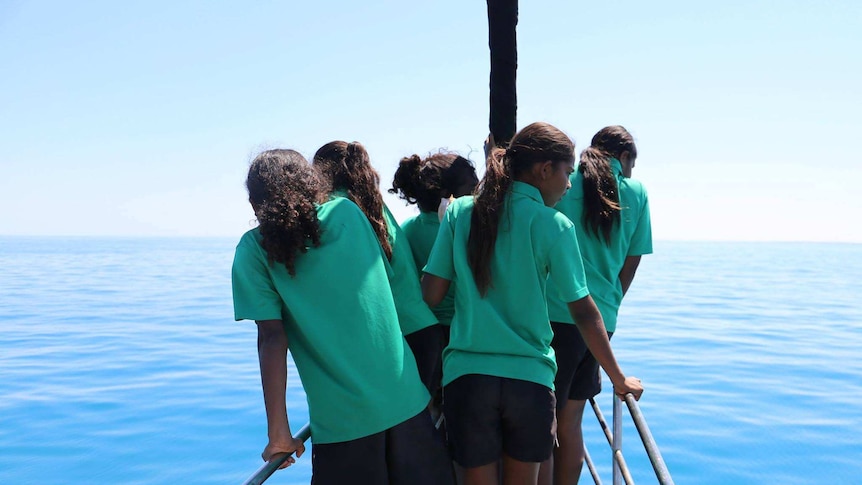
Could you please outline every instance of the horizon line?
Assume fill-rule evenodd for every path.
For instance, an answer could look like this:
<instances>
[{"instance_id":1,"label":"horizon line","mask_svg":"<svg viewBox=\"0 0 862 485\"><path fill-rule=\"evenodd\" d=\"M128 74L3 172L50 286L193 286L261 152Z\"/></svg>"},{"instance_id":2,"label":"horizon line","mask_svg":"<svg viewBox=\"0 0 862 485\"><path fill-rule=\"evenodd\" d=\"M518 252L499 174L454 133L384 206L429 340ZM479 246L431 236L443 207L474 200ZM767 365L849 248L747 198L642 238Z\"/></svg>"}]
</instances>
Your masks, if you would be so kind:
<instances>
[{"instance_id":1,"label":"horizon line","mask_svg":"<svg viewBox=\"0 0 862 485\"><path fill-rule=\"evenodd\" d=\"M58 239L62 238L75 239L181 239L194 240L211 239L209 240L224 239L238 240L242 235L196 235L182 234L178 235L148 234L131 235L127 234L0 234L0 238L17 239ZM844 244L857 245L862 244L862 240L858 241L850 240L823 240L801 239L726 239L694 238L654 238L653 243L786 243L819 244Z\"/></svg>"}]
</instances>

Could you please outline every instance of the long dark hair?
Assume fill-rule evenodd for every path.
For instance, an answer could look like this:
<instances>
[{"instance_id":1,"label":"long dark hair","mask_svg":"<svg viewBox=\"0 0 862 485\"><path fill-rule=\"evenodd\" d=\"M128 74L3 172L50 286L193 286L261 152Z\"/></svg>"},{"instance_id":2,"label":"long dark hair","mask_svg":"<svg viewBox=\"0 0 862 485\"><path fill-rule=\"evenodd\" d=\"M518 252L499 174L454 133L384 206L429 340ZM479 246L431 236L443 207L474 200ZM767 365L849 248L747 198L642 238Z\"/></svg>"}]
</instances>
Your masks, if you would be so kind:
<instances>
[{"instance_id":1,"label":"long dark hair","mask_svg":"<svg viewBox=\"0 0 862 485\"><path fill-rule=\"evenodd\" d=\"M313 158L313 167L321 175L321 182L327 185L326 191L341 190L346 191L348 198L358 205L369 221L388 259L392 258L392 248L388 238L387 226L384 216L384 203L379 188L380 179L379 175L370 163L370 158L365 148L358 142L333 141L318 149Z\"/></svg>"},{"instance_id":2,"label":"long dark hair","mask_svg":"<svg viewBox=\"0 0 862 485\"><path fill-rule=\"evenodd\" d=\"M295 263L298 253L306 253L308 246L319 247L321 231L317 214L316 205L321 199L321 188L316 176L303 156L292 150L279 149L264 151L251 162L246 181L250 201L255 211L261 236L261 245L266 252L270 263L283 263L291 276L295 276Z\"/></svg>"},{"instance_id":3,"label":"long dark hair","mask_svg":"<svg viewBox=\"0 0 862 485\"><path fill-rule=\"evenodd\" d=\"M471 218L471 227L468 239L468 261L479 292L483 297L491 285L492 276L490 267L498 232L499 222L504 209L505 199L513 183L534 164L549 161L570 163L574 158L574 144L568 136L550 124L538 122L526 126L513 137L508 148L494 148L489 155L485 174L477 189L475 203Z\"/></svg>"},{"instance_id":4,"label":"long dark hair","mask_svg":"<svg viewBox=\"0 0 862 485\"><path fill-rule=\"evenodd\" d=\"M475 169L470 161L454 153L442 152L433 153L424 159L415 154L401 159L398 168L395 173L392 186L388 192L397 195L411 204L417 204L420 210L426 212L432 212L436 211L441 198L456 197L469 194L474 190L478 180Z\"/></svg>"},{"instance_id":5,"label":"long dark hair","mask_svg":"<svg viewBox=\"0 0 862 485\"><path fill-rule=\"evenodd\" d=\"M624 127L616 125L605 127L595 134L589 147L582 151L578 169L583 176L584 207L582 221L588 232L603 240L606 245L611 244L611 232L614 226L619 223L621 212L616 176L611 170L610 158L620 159L623 152L628 152L631 159L636 158L637 153L633 138Z\"/></svg>"}]
</instances>

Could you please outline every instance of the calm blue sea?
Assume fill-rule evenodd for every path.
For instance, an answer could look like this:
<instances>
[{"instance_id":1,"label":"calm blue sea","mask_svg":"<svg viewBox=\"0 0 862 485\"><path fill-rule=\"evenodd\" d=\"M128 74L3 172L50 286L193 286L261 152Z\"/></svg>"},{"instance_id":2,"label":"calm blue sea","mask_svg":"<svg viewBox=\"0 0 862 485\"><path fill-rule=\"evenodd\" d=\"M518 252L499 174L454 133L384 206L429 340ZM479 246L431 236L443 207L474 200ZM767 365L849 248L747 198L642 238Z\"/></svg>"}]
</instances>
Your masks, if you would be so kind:
<instances>
[{"instance_id":1,"label":"calm blue sea","mask_svg":"<svg viewBox=\"0 0 862 485\"><path fill-rule=\"evenodd\" d=\"M266 435L256 356L254 323L232 321L230 269L235 241L222 239L121 239L0 237L0 483L64 484L69 483L240 483L258 468ZM774 243L667 243L657 243L656 254L645 257L622 311L613 346L626 371L643 379L646 390L640 404L676 484L829 484L862 483L862 245ZM624 429L625 456L638 483L656 482L632 425ZM594 418L585 417L588 448L609 484L610 453ZM294 368L289 381L289 411L295 430L307 420L304 395ZM289 469L278 472L268 483L309 483L310 453ZM607 417L611 411L611 398L607 392L598 399Z\"/></svg>"}]
</instances>

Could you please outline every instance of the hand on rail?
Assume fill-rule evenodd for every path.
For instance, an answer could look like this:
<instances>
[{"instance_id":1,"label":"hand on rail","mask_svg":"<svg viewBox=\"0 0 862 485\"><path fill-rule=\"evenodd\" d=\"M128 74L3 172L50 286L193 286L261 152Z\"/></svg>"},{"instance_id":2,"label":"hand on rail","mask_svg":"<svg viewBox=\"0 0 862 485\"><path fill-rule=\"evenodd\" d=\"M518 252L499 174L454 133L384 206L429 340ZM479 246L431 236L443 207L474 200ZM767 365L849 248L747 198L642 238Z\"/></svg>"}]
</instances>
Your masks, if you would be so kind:
<instances>
[{"instance_id":1,"label":"hand on rail","mask_svg":"<svg viewBox=\"0 0 862 485\"><path fill-rule=\"evenodd\" d=\"M291 437L285 440L270 441L267 445L262 454L262 457L264 461L268 462L276 458L276 455L283 453L294 453L295 457L301 457L305 450L305 444L300 440ZM294 456L289 456L279 468L280 469L285 468L296 462Z\"/></svg>"},{"instance_id":2,"label":"hand on rail","mask_svg":"<svg viewBox=\"0 0 862 485\"><path fill-rule=\"evenodd\" d=\"M621 386L614 386L614 391L617 396L624 400L626 394L630 393L634 395L635 400L639 400L644 390L643 386L640 379L633 377L626 377L625 380Z\"/></svg>"},{"instance_id":3,"label":"hand on rail","mask_svg":"<svg viewBox=\"0 0 862 485\"><path fill-rule=\"evenodd\" d=\"M485 139L483 147L486 162L492 150L497 147L493 134L489 133L488 137Z\"/></svg>"}]
</instances>

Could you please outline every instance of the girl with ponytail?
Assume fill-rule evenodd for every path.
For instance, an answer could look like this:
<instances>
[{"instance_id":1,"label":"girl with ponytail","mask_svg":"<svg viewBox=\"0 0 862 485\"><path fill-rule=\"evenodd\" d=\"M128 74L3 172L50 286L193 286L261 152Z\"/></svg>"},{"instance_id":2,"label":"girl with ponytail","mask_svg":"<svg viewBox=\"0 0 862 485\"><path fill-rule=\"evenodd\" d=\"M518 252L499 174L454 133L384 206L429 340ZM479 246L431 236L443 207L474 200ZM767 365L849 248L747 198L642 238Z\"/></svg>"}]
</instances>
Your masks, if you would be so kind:
<instances>
[{"instance_id":1,"label":"girl with ponytail","mask_svg":"<svg viewBox=\"0 0 862 485\"><path fill-rule=\"evenodd\" d=\"M624 375L613 356L600 315L587 289L573 223L553 208L569 188L569 174L574 170L574 144L564 133L547 123L533 123L516 134L507 148L494 148L490 153L484 178L480 182L475 196L458 198L447 210L426 267L422 282L424 298L433 307L442 300L451 283L455 281L455 313L452 321L450 343L444 351L444 412L455 461L465 468L466 485L500 483L498 461L502 459L503 483L537 483L540 464L551 456L556 428L554 381L557 366L550 343L553 336L546 307L546 284L552 279L589 345L611 378L618 394L633 393L637 399L643 390L638 380Z\"/></svg>"},{"instance_id":2,"label":"girl with ponytail","mask_svg":"<svg viewBox=\"0 0 862 485\"><path fill-rule=\"evenodd\" d=\"M314 451L312 470L315 485L353 483L358 469L367 483L453 484L450 458L436 436L426 406L429 398L401 334L389 285L386 264L379 243L361 210L351 201L338 197L324 203L320 183L305 159L293 150L270 150L257 155L249 169L246 185L259 226L247 232L237 245L232 271L235 320L254 320L257 325L259 360L269 440L261 456L267 462L280 453L304 454L305 445L292 437L285 397L287 378L286 356L289 348L306 391ZM402 444L396 449L387 444L394 441ZM292 456L283 466L295 463Z\"/></svg>"},{"instance_id":3,"label":"girl with ponytail","mask_svg":"<svg viewBox=\"0 0 862 485\"><path fill-rule=\"evenodd\" d=\"M333 141L320 148L314 155L313 167L318 174L328 195L345 197L356 203L370 222L379 243L391 266L390 284L401 329L415 357L423 383L433 394L439 385L434 384L435 369L438 358L434 349L439 346L440 332L437 319L422 298L418 274L407 238L384 203L379 189L380 177L371 164L368 153L361 143L355 142Z\"/></svg>"},{"instance_id":4,"label":"girl with ponytail","mask_svg":"<svg viewBox=\"0 0 862 485\"><path fill-rule=\"evenodd\" d=\"M388 259L392 259L392 249L387 230L387 222L383 214L384 203L379 190L380 177L371 164L367 151L359 142L333 141L318 149L313 158L313 165L324 185L324 191L329 195L336 195L346 197L358 205L370 222L381 246Z\"/></svg>"},{"instance_id":5,"label":"girl with ponytail","mask_svg":"<svg viewBox=\"0 0 862 485\"><path fill-rule=\"evenodd\" d=\"M646 191L640 182L630 178L637 156L637 150L631 134L621 126L608 126L596 133L589 147L582 151L577 172L571 178L572 188L555 207L574 222L588 286L602 317L609 339L616 329L617 315L621 302L633 279L642 255L652 253L650 217ZM581 472L584 455L581 421L586 401L601 392L601 380L596 359L587 347L565 303L553 289L553 282L549 281L548 308L554 335L552 345L557 355L558 371L555 383L558 400L558 432L560 445L554 452L553 473L557 483L576 483Z\"/></svg>"}]
</instances>

